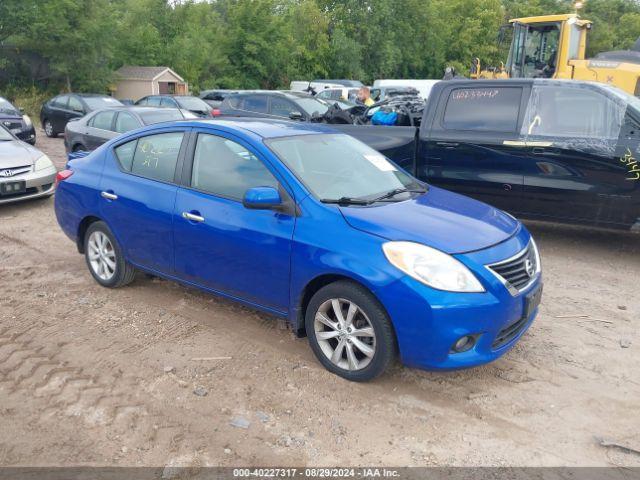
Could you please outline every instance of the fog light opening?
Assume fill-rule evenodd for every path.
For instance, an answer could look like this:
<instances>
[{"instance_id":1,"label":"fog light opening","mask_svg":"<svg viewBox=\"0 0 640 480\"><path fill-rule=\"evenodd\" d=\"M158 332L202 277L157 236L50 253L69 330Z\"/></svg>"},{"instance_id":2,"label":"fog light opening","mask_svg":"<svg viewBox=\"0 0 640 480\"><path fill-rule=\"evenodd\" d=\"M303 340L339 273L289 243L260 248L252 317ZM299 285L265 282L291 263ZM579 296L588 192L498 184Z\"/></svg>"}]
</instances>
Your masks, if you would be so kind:
<instances>
[{"instance_id":1,"label":"fog light opening","mask_svg":"<svg viewBox=\"0 0 640 480\"><path fill-rule=\"evenodd\" d=\"M460 353L465 352L471 349L475 345L476 341L476 336L472 335L466 335L461 337L455 342L451 348L451 353Z\"/></svg>"}]
</instances>

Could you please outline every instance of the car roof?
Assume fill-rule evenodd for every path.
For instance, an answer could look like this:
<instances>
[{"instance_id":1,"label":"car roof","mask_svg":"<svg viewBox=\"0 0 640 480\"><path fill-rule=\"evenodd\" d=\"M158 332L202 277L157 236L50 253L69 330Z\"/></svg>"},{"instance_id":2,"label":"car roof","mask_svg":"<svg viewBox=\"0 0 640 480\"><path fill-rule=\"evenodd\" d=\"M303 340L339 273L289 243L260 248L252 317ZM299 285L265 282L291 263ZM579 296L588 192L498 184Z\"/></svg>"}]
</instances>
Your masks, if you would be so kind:
<instances>
[{"instance_id":1,"label":"car roof","mask_svg":"<svg viewBox=\"0 0 640 480\"><path fill-rule=\"evenodd\" d=\"M234 117L234 119L187 120L178 122L183 125L187 125L202 128L204 125L231 131L243 130L256 135L264 139L301 135L329 133L342 133L328 126L321 124L298 122L283 120L261 120L255 117Z\"/></svg>"}]
</instances>

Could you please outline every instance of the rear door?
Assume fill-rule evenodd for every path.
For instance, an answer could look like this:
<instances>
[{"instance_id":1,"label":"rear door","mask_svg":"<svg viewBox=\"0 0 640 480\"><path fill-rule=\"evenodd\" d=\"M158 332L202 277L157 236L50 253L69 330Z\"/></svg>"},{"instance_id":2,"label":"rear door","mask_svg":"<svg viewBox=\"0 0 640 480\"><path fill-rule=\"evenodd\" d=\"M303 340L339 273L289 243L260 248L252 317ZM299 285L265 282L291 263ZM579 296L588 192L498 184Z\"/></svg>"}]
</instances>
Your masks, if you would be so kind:
<instances>
[{"instance_id":1,"label":"rear door","mask_svg":"<svg viewBox=\"0 0 640 480\"><path fill-rule=\"evenodd\" d=\"M554 219L571 222L599 224L603 226L629 225L637 221L640 212L630 210L638 191L639 182L629 180L629 162L633 162L638 156L637 120L632 117L624 98L597 86L583 83L553 83L535 83L522 128L522 135L526 140L528 153L524 175L523 209L528 216L544 219Z\"/></svg>"},{"instance_id":2,"label":"rear door","mask_svg":"<svg viewBox=\"0 0 640 480\"><path fill-rule=\"evenodd\" d=\"M67 114L66 114L68 107L69 95L60 95L53 100L50 105L50 111L48 115L48 118L51 123L53 127L55 132L63 132L65 126L67 122Z\"/></svg>"},{"instance_id":3,"label":"rear door","mask_svg":"<svg viewBox=\"0 0 640 480\"><path fill-rule=\"evenodd\" d=\"M89 150L94 150L108 140L115 137L117 135L114 131L114 120L117 112L110 110L106 110L96 113L87 123L85 138L85 147Z\"/></svg>"},{"instance_id":4,"label":"rear door","mask_svg":"<svg viewBox=\"0 0 640 480\"><path fill-rule=\"evenodd\" d=\"M421 130L416 171L418 177L440 187L464 194L513 213L519 213L521 209L521 198L523 186L523 159L527 157L523 149L524 143L518 135L529 92L528 85L516 82L508 84L476 83L471 85L452 83L441 90L430 125L423 126Z\"/></svg>"},{"instance_id":5,"label":"rear door","mask_svg":"<svg viewBox=\"0 0 640 480\"><path fill-rule=\"evenodd\" d=\"M169 128L117 144L107 152L107 157L101 181L101 215L112 230L123 249L126 258L137 266L172 275L174 270L173 213L177 191L176 174L184 154L183 147L186 129Z\"/></svg>"}]
</instances>

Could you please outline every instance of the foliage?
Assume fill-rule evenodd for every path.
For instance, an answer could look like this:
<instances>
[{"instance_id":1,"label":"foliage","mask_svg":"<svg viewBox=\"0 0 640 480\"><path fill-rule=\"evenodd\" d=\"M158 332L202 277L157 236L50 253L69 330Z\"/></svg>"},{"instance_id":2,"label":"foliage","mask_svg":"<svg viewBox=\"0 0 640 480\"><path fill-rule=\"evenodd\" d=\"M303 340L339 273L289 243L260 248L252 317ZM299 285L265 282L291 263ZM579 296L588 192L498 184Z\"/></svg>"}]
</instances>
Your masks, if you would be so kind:
<instances>
[{"instance_id":1,"label":"foliage","mask_svg":"<svg viewBox=\"0 0 640 480\"><path fill-rule=\"evenodd\" d=\"M51 90L107 91L112 81L113 72L122 65L167 65L186 78L194 92L206 88L284 88L291 80L322 78L356 78L368 83L377 78L441 78L445 66L453 65L461 75L467 74L472 57L479 57L486 66L506 60L506 51L497 44L499 27L512 17L572 12L572 0L198 0L0 0L0 86L47 88ZM629 48L640 33L640 3L636 0L587 0L582 16L594 21L588 55L607 50ZM49 66L46 74L33 67L33 58L41 59Z\"/></svg>"}]
</instances>

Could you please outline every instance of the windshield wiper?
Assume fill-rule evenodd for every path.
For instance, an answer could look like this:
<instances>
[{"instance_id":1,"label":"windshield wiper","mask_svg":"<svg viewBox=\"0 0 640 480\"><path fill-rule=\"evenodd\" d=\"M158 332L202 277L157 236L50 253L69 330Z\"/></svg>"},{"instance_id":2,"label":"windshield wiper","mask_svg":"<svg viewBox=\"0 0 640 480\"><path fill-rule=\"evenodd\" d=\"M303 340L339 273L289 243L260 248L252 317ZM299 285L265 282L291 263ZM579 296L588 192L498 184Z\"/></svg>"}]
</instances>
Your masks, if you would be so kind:
<instances>
[{"instance_id":1,"label":"windshield wiper","mask_svg":"<svg viewBox=\"0 0 640 480\"><path fill-rule=\"evenodd\" d=\"M321 199L320 202L330 204L347 205L369 205L372 201L365 200L349 197L343 197L336 199Z\"/></svg>"},{"instance_id":2,"label":"windshield wiper","mask_svg":"<svg viewBox=\"0 0 640 480\"><path fill-rule=\"evenodd\" d=\"M400 188L396 188L382 195L371 200L371 202L374 202L382 200L391 198L399 194L404 193L424 193L428 190L425 188L416 189Z\"/></svg>"}]
</instances>

